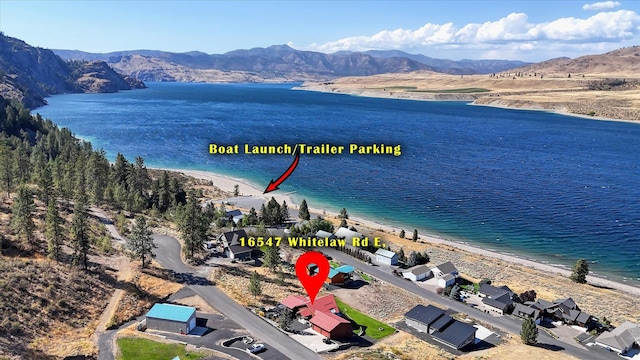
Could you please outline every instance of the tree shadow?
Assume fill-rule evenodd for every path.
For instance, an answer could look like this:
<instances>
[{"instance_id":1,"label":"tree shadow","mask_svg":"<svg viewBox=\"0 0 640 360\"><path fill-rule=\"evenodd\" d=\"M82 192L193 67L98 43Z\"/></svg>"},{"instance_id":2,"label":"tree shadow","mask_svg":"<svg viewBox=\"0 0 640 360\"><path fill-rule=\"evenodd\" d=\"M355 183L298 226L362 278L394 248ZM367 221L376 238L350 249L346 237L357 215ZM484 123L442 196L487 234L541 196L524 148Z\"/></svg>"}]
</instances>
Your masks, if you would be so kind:
<instances>
[{"instance_id":1,"label":"tree shadow","mask_svg":"<svg viewBox=\"0 0 640 360\"><path fill-rule=\"evenodd\" d=\"M565 350L565 348L561 346L550 344L542 343L538 343L534 345L533 346L545 349L545 350L556 351L561 351Z\"/></svg>"}]
</instances>

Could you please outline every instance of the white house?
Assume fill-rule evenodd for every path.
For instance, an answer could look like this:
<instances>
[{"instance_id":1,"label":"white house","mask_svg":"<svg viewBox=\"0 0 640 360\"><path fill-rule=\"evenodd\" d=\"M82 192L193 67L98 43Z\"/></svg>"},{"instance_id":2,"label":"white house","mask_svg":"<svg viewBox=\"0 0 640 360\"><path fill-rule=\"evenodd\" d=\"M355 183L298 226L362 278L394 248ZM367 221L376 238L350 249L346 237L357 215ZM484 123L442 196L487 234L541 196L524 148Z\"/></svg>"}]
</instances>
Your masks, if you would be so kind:
<instances>
[{"instance_id":1,"label":"white house","mask_svg":"<svg viewBox=\"0 0 640 360\"><path fill-rule=\"evenodd\" d=\"M357 238L360 239L364 238L364 235L360 233L350 230L349 229L344 227L340 227L335 233L335 237L341 239L345 239L347 244L352 245L353 245L353 241L352 243L353 238Z\"/></svg>"},{"instance_id":2,"label":"white house","mask_svg":"<svg viewBox=\"0 0 640 360\"><path fill-rule=\"evenodd\" d=\"M438 278L440 278L448 274L452 275L456 278L458 276L458 272L454 265L450 262L446 262L439 265L432 267L431 270L434 276Z\"/></svg>"},{"instance_id":3,"label":"white house","mask_svg":"<svg viewBox=\"0 0 640 360\"><path fill-rule=\"evenodd\" d=\"M401 271L404 278L414 281L418 281L432 277L432 273L430 269L425 265L420 265Z\"/></svg>"},{"instance_id":4,"label":"white house","mask_svg":"<svg viewBox=\"0 0 640 360\"><path fill-rule=\"evenodd\" d=\"M379 264L388 265L396 265L398 262L398 255L394 252L384 249L380 248L375 252L376 260Z\"/></svg>"},{"instance_id":5,"label":"white house","mask_svg":"<svg viewBox=\"0 0 640 360\"><path fill-rule=\"evenodd\" d=\"M438 279L438 286L445 288L445 287L453 285L455 282L456 277L450 274L446 274Z\"/></svg>"}]
</instances>

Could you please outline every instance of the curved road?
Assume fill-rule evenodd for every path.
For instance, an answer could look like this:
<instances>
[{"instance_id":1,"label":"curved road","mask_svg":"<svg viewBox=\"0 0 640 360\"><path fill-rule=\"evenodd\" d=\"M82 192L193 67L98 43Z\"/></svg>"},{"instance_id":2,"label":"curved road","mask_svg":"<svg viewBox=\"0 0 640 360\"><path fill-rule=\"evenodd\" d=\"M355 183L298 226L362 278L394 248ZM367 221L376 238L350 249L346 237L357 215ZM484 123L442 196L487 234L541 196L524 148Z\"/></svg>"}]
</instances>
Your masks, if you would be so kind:
<instances>
[{"instance_id":1,"label":"curved road","mask_svg":"<svg viewBox=\"0 0 640 360\"><path fill-rule=\"evenodd\" d=\"M290 359L318 360L322 359L319 355L276 329L236 302L214 286L208 284L204 281L195 281L189 284L190 288L200 296L210 305L231 319L267 344L268 348L276 349L285 356ZM180 245L176 239L169 236L154 234L153 238L158 247L155 251L157 261L164 267L172 270L189 278L196 278L201 275L183 263L180 256Z\"/></svg>"}]
</instances>

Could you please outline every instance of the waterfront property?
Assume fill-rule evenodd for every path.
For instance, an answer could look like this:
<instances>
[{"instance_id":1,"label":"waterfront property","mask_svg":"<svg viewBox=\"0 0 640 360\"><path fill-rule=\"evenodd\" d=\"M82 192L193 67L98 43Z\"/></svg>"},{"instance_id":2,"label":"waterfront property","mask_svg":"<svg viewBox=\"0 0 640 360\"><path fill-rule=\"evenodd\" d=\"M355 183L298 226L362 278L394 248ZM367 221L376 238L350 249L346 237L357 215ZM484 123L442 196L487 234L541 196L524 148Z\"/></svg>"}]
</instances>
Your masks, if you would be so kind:
<instances>
[{"instance_id":1,"label":"waterfront property","mask_svg":"<svg viewBox=\"0 0 640 360\"><path fill-rule=\"evenodd\" d=\"M352 245L353 245L353 238L362 239L366 236L362 234L344 227L340 227L335 233L335 237L341 239L345 239L347 244Z\"/></svg>"},{"instance_id":2,"label":"waterfront property","mask_svg":"<svg viewBox=\"0 0 640 360\"><path fill-rule=\"evenodd\" d=\"M375 252L376 260L379 264L386 265L396 265L398 262L398 255L394 252L384 249L380 248Z\"/></svg>"},{"instance_id":3,"label":"waterfront property","mask_svg":"<svg viewBox=\"0 0 640 360\"><path fill-rule=\"evenodd\" d=\"M514 309L512 313L515 316L525 319L529 318L533 319L535 323L539 325L541 321L542 317L541 311L535 308L518 303L516 303Z\"/></svg>"},{"instance_id":4,"label":"waterfront property","mask_svg":"<svg viewBox=\"0 0 640 360\"><path fill-rule=\"evenodd\" d=\"M192 307L160 303L156 303L146 315L146 326L148 329L179 333L184 334L189 334L196 326L196 309Z\"/></svg>"},{"instance_id":5,"label":"waterfront property","mask_svg":"<svg viewBox=\"0 0 640 360\"><path fill-rule=\"evenodd\" d=\"M458 276L458 272L456 268L451 262L448 261L446 262L438 265L431 268L431 270L433 274L436 278L440 278L449 275L456 277Z\"/></svg>"},{"instance_id":6,"label":"waterfront property","mask_svg":"<svg viewBox=\"0 0 640 360\"><path fill-rule=\"evenodd\" d=\"M405 323L416 330L430 334L433 339L445 345L458 350L470 344L474 343L475 339L476 328L472 325L466 324L454 319L445 313L445 311L432 305L425 306L421 305L417 305L405 314Z\"/></svg>"}]
</instances>

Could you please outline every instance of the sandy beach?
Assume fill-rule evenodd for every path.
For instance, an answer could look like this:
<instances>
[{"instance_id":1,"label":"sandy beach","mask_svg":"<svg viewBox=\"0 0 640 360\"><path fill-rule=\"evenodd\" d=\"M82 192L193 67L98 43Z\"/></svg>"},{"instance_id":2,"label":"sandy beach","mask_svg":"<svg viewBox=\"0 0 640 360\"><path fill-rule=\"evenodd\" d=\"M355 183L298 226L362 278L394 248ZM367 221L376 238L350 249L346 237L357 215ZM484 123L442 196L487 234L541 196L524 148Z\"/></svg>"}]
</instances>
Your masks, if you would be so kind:
<instances>
[{"instance_id":1,"label":"sandy beach","mask_svg":"<svg viewBox=\"0 0 640 360\"><path fill-rule=\"evenodd\" d=\"M498 259L509 263L534 269L550 274L559 274L567 278L572 272L568 269L522 258L514 255L492 251L464 243L448 240L437 236L426 234L420 234L420 239L427 243L444 245L472 254L487 258ZM273 197L280 202L286 199L290 209L297 209L290 196L278 191L266 194L256 186L243 179L235 178L211 172L179 169L168 169L166 170L182 173L188 176L209 181L224 191L233 192L234 186L239 185L241 195L256 200L266 201ZM591 275L587 277L588 283L596 286L618 290L634 296L640 297L640 288L600 277ZM355 214L349 219L371 230L382 230L388 233L398 233L401 229L360 218ZM325 214L329 217L336 217L338 213L316 208L310 203L310 211L317 214Z\"/></svg>"}]
</instances>

